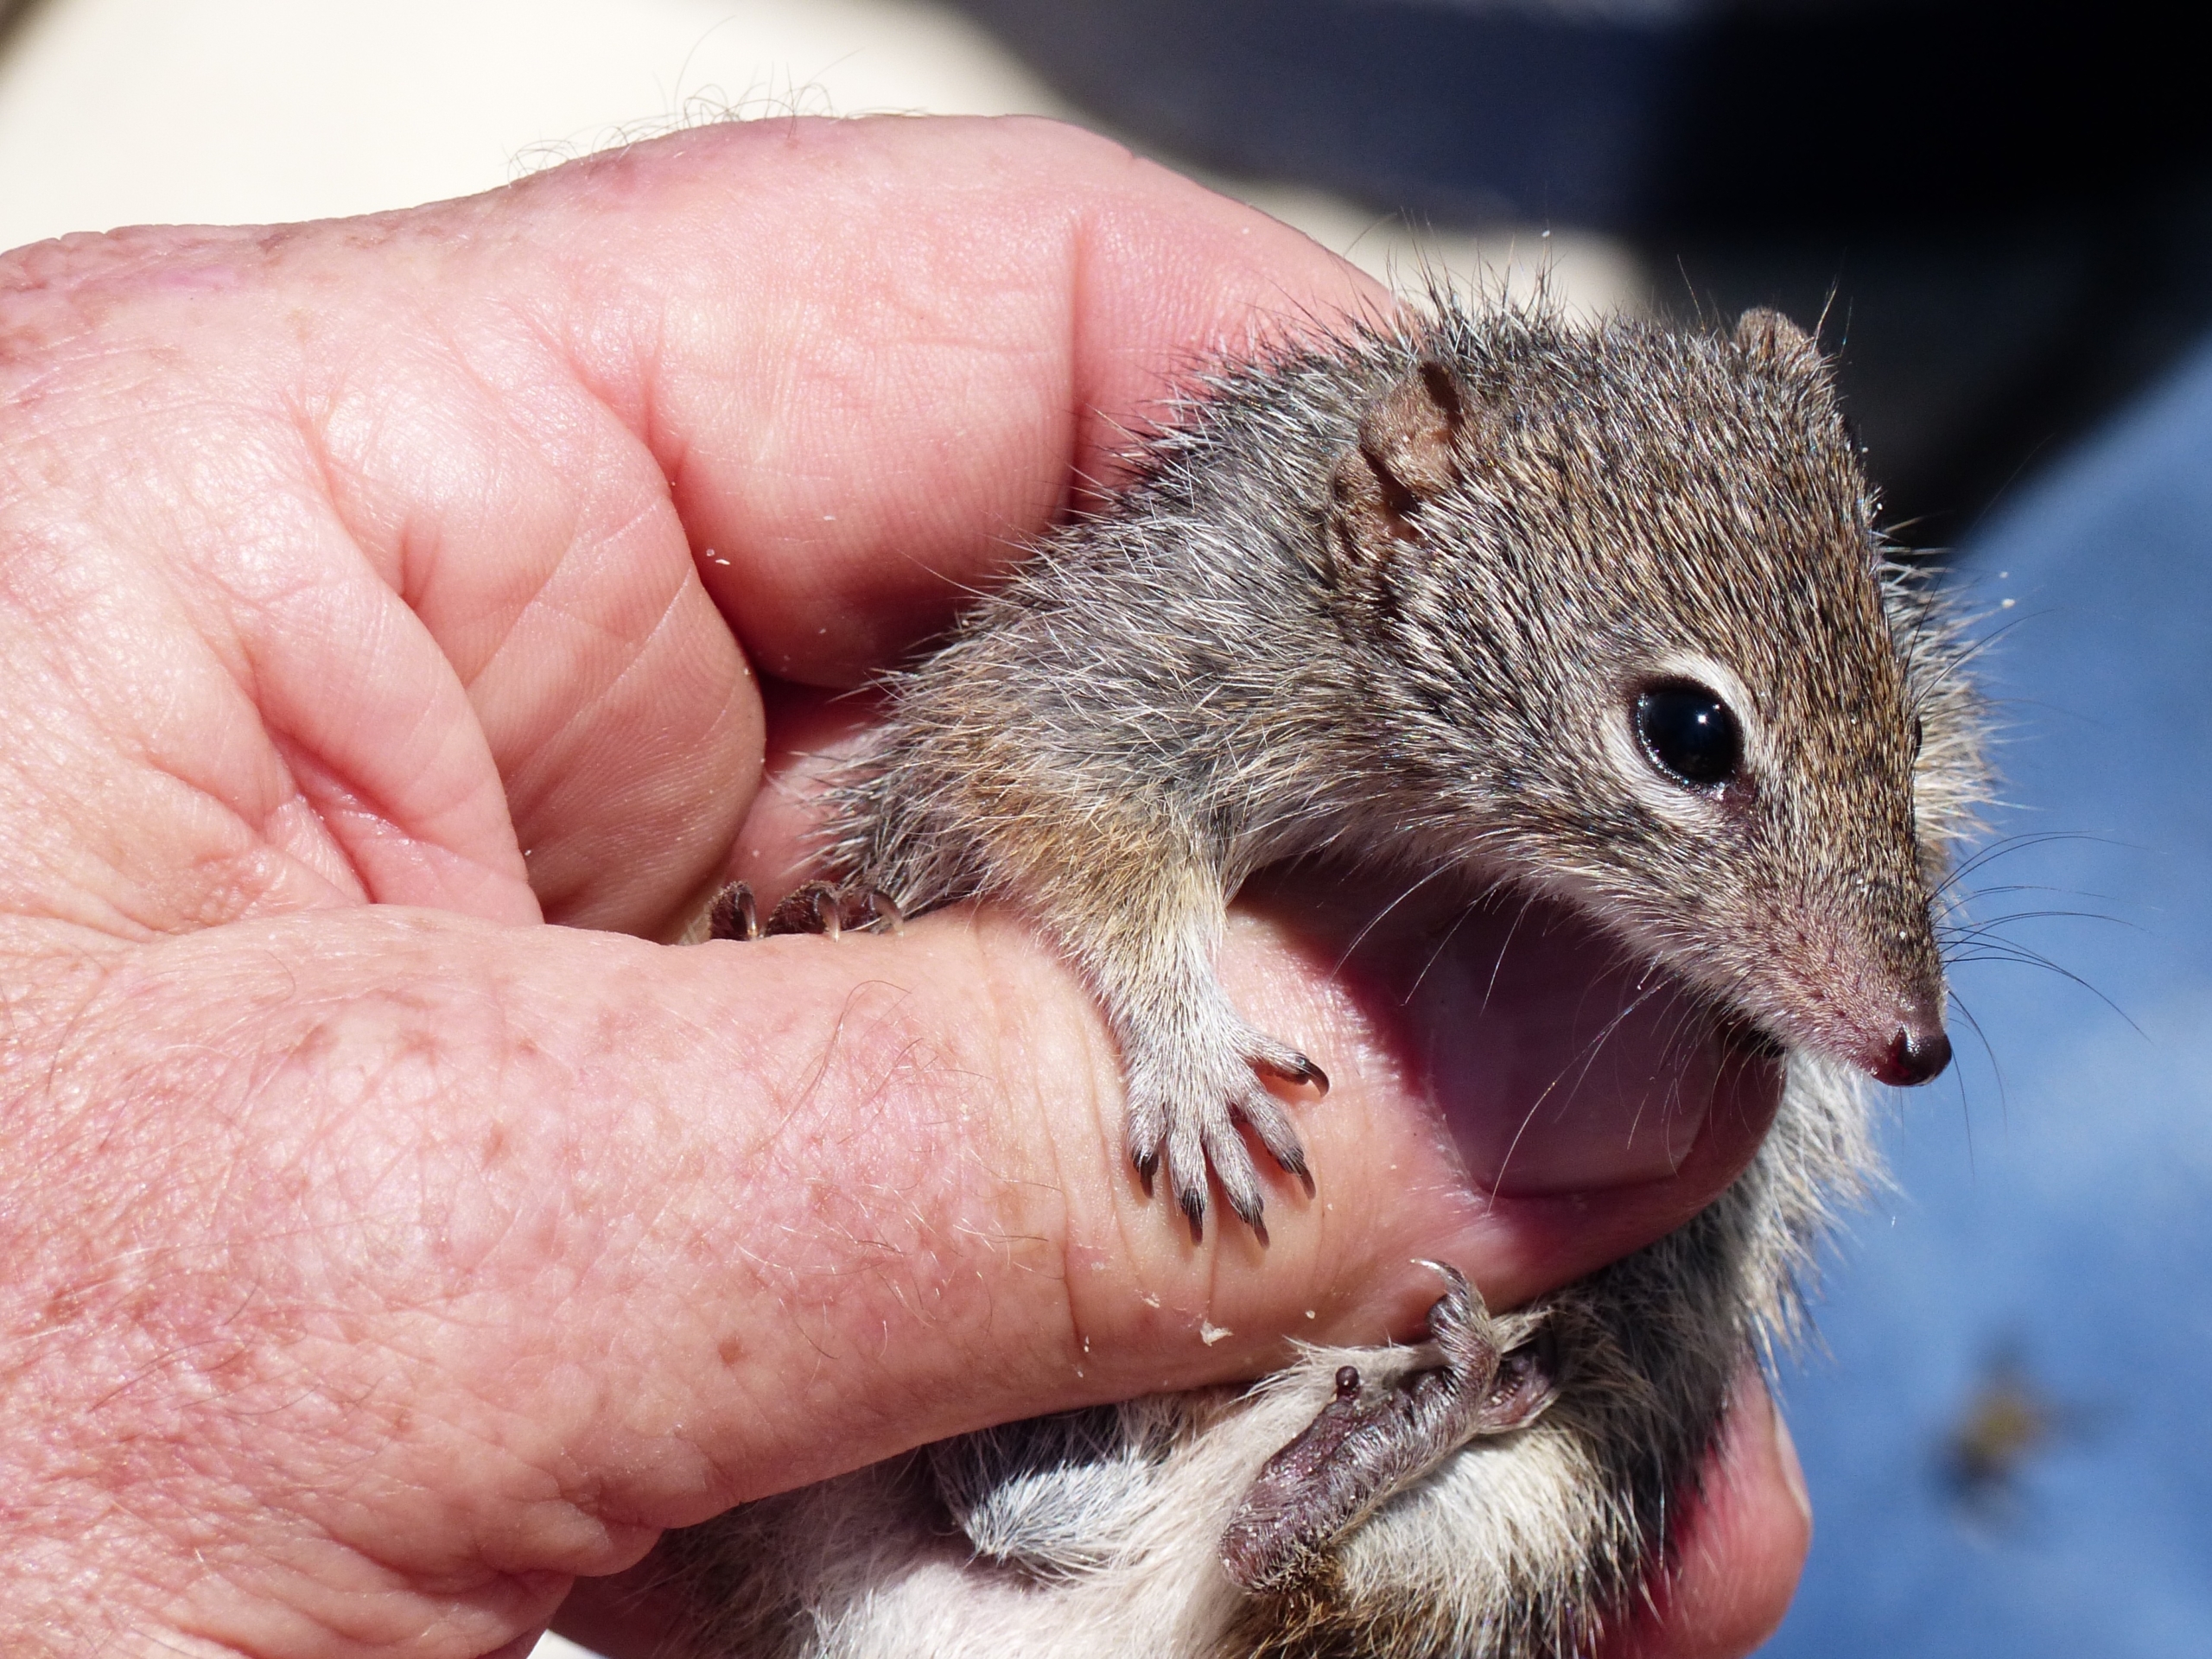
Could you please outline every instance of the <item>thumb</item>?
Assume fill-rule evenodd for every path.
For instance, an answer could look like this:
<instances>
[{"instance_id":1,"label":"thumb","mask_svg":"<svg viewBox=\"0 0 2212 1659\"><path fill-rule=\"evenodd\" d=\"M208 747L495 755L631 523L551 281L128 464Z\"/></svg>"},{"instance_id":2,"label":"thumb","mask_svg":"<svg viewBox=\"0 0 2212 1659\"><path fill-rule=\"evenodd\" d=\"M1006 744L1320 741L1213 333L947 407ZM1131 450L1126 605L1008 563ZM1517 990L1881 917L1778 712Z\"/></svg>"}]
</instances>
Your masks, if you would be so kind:
<instances>
[{"instance_id":1,"label":"thumb","mask_svg":"<svg viewBox=\"0 0 2212 1659\"><path fill-rule=\"evenodd\" d=\"M1270 1246L1219 1226L1199 1245L1139 1187L1122 1154L1118 1060L1084 988L1027 928L988 910L926 917L899 935L666 947L617 936L373 907L289 915L130 946L48 931L42 1012L18 1005L16 1031L66 1027L24 1153L53 1172L19 1218L57 1242L16 1291L57 1314L42 1408L77 1457L63 1480L134 1495L118 1538L142 1578L153 1560L195 1585L208 1526L232 1540L229 1603L203 1629L247 1650L283 1644L251 1622L280 1605L327 1615L373 1567L379 1605L465 1605L493 1629L548 1611L571 1574L610 1573L639 1557L659 1529L993 1421L1253 1374L1283 1357L1281 1332L1363 1343L1416 1329L1434 1287L1415 1255L1452 1260L1508 1303L1656 1234L1725 1181L1757 1140L1758 1114L1718 1109L1678 1174L1575 1199L1576 1228L1558 1225L1559 1195L1490 1199L1472 1190L1395 1025L1294 916L1241 915L1224 951L1228 989L1263 1027L1298 1033L1339 1077L1328 1102L1300 1110L1321 1192L1278 1187Z\"/></svg>"},{"instance_id":2,"label":"thumb","mask_svg":"<svg viewBox=\"0 0 2212 1659\"><path fill-rule=\"evenodd\" d=\"M302 1619L392 1639L434 1617L478 1652L550 1612L570 1575L620 1568L665 1527L992 1421L1250 1372L1308 1306L1319 1332L1382 1332L1394 1311L1353 1290L1370 1268L1352 1226L1332 1258L1217 1237L1198 1251L1139 1193L1119 1154L1117 1065L1084 991L1020 927L982 915L926 920L898 939L800 939L674 949L619 936L375 907L296 913L132 944L57 925L16 925L10 1038L52 1055L10 1130L41 1179L11 1199L10 1235L39 1240L10 1277L10 1329L34 1332L17 1363L37 1512L99 1518L67 1530L162 1623L244 1651L289 1650Z\"/></svg>"}]
</instances>

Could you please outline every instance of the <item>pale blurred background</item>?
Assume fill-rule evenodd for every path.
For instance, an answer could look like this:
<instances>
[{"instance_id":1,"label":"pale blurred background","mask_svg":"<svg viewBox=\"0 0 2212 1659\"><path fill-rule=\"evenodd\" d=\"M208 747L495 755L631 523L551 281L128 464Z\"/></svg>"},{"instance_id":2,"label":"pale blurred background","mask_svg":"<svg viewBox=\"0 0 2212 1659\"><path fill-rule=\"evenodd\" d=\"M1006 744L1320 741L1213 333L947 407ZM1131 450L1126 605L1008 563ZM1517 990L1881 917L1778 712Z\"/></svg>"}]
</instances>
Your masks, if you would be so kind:
<instances>
[{"instance_id":1,"label":"pale blurred background","mask_svg":"<svg viewBox=\"0 0 2212 1659\"><path fill-rule=\"evenodd\" d=\"M912 0L13 0L18 16L0 42L0 249L77 230L148 222L272 222L350 214L479 192L569 156L728 114L1082 114L982 28L955 10ZM1283 180L1206 176L1385 278L1436 267L1525 288L1541 269L1571 304L1600 311L1643 302L1637 258L1614 238L1510 223L1415 236L1402 215Z\"/></svg>"},{"instance_id":2,"label":"pale blurred background","mask_svg":"<svg viewBox=\"0 0 2212 1659\"><path fill-rule=\"evenodd\" d=\"M1955 0L0 0L0 246L140 221L263 222L346 214L483 190L566 157L700 120L779 112L1043 113L1084 121L1272 212L1388 280L1433 272L1525 293L1541 273L1572 308L1723 315L1764 302L1822 322L1878 480L1917 545L1958 542L1955 583L2002 640L1983 664L2006 723L2005 830L2030 836L1980 874L1981 919L2028 912L1963 950L1960 1069L1895 1106L1888 1142L1904 1182L1853 1224L1820 1317L1829 1345L1783 1378L1821 1522L1802 1596L1771 1650L1786 1656L2212 1654L2212 718L2199 688L2212 632L2212 108L2171 6Z\"/></svg>"}]
</instances>

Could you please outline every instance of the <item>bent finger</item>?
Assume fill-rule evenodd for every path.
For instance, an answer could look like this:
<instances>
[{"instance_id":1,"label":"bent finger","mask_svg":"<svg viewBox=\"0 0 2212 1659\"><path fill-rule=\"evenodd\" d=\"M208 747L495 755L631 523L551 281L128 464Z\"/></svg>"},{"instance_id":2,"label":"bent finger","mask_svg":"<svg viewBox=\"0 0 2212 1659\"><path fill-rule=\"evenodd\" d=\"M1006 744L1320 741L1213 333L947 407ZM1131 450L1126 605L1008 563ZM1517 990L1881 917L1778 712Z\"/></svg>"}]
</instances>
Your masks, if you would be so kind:
<instances>
[{"instance_id":1,"label":"bent finger","mask_svg":"<svg viewBox=\"0 0 2212 1659\"><path fill-rule=\"evenodd\" d=\"M759 759L759 713L734 639L770 672L820 683L853 683L929 632L1080 493L1192 369L1291 328L1328 327L1377 300L1371 284L1290 230L1075 130L1042 122L791 120L708 128L574 163L486 196L362 220L244 232L146 231L20 251L0 266L7 330L27 378L9 430L48 512L13 527L30 542L72 548L78 644L192 628L206 647L166 676L119 648L79 678L124 689L98 710L126 756L147 751L246 824L284 823L296 798L327 831L298 861L371 898L520 919L534 891L553 918L653 931L703 879L743 812ZM187 737L266 728L219 764L140 732L149 710L183 711ZM121 594L134 607L123 621L89 607ZM204 916L190 894L164 910Z\"/></svg>"}]
</instances>

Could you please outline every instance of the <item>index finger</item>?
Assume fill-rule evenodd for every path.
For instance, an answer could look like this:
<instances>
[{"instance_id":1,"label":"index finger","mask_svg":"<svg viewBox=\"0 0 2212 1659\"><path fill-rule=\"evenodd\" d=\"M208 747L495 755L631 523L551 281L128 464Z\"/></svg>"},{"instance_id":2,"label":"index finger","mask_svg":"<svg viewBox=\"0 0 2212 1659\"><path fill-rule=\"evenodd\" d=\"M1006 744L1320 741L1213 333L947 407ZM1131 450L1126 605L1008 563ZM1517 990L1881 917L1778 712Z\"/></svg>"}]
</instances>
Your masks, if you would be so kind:
<instances>
[{"instance_id":1,"label":"index finger","mask_svg":"<svg viewBox=\"0 0 2212 1659\"><path fill-rule=\"evenodd\" d=\"M1077 130L1038 121L778 121L705 129L578 162L498 194L365 220L240 231L147 230L25 250L0 260L16 444L27 480L22 533L86 549L69 569L133 613L73 624L105 650L79 678L133 695L89 714L95 746L126 728L118 768L149 752L246 825L309 824L272 897L104 892L101 900L154 928L354 897L655 933L720 867L759 774L762 717L746 663L819 684L852 684L931 632L1080 490L1192 366L1376 302L1371 286L1299 234ZM167 661L157 694L130 631L207 641ZM175 710L176 734L144 730L148 709ZM207 848L180 849L188 869L216 861ZM246 735L210 760L208 733Z\"/></svg>"}]
</instances>

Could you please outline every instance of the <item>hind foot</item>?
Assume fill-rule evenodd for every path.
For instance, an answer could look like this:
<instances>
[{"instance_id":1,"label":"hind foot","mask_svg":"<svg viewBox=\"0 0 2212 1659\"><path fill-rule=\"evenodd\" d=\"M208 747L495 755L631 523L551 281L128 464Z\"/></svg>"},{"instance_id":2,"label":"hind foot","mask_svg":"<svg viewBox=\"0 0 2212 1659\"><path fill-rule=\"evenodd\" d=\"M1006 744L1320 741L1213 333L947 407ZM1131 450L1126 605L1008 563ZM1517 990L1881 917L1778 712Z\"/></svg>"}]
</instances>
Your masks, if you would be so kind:
<instances>
[{"instance_id":1,"label":"hind foot","mask_svg":"<svg viewBox=\"0 0 2212 1659\"><path fill-rule=\"evenodd\" d=\"M1231 1580L1248 1591L1277 1590L1313 1571L1326 1550L1389 1497L1406 1489L1471 1440L1525 1427L1549 1405L1556 1392L1540 1343L1530 1341L1528 1319L1493 1320L1473 1287L1452 1267L1428 1262L1446 1281L1446 1291L1429 1312L1430 1339L1443 1363L1382 1387L1370 1387L1352 1364L1336 1371L1334 1396L1303 1432L1267 1461L1235 1511L1220 1542L1220 1557Z\"/></svg>"}]
</instances>

